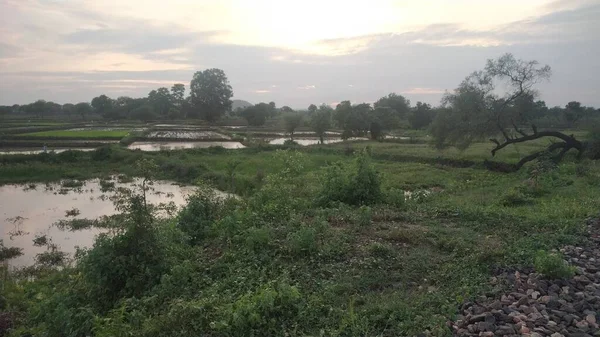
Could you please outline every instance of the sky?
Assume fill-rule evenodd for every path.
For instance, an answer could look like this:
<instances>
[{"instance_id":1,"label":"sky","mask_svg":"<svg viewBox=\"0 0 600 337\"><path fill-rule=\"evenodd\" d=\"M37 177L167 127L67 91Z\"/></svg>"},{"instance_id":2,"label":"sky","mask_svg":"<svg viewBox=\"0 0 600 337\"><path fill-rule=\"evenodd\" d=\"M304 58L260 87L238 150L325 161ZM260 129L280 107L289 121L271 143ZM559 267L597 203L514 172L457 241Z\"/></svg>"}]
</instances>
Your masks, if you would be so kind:
<instances>
[{"instance_id":1,"label":"sky","mask_svg":"<svg viewBox=\"0 0 600 337\"><path fill-rule=\"evenodd\" d=\"M524 60L537 60L552 67L553 74L549 82L539 84L538 89L549 106L563 105L575 99L585 105L600 107L600 0L235 0L90 0L0 0L0 105L25 104L41 98L63 104L89 101L97 95L143 97L152 89L183 83L188 87L194 72L217 67L226 71L236 98L253 103L275 101L278 105L304 109L310 104L335 104L343 100L370 103L392 92L404 95L414 103L420 100L437 106L444 92L453 90L469 73L484 68L486 60L509 52Z\"/></svg>"}]
</instances>

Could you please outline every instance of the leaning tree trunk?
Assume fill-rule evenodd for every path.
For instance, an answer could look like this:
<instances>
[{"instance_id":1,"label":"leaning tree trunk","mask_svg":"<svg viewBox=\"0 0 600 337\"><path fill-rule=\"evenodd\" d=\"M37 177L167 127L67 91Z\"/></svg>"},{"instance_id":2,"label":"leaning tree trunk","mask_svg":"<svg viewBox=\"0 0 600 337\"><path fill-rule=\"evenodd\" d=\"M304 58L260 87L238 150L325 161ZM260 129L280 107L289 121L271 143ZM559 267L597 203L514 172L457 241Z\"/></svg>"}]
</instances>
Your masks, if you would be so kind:
<instances>
[{"instance_id":1,"label":"leaning tree trunk","mask_svg":"<svg viewBox=\"0 0 600 337\"><path fill-rule=\"evenodd\" d=\"M580 158L583 153L585 148L584 143L578 140L572 135L567 135L561 132L555 131L544 131L538 132L535 126L533 128L533 134L528 134L518 129L515 130L521 135L518 137L511 137L505 132L503 132L505 139L502 143L495 139L489 139L497 145L491 152L492 156L495 156L496 152L509 145L519 143L536 140L545 137L551 137L559 139L559 141L550 145L545 149L531 154L522 158L517 164L509 164L492 161L484 161L487 168L494 170L508 172L517 171L527 163L536 159L545 154L550 154L552 159L556 162L560 162L564 156L569 150L574 149L578 151L577 157Z\"/></svg>"}]
</instances>

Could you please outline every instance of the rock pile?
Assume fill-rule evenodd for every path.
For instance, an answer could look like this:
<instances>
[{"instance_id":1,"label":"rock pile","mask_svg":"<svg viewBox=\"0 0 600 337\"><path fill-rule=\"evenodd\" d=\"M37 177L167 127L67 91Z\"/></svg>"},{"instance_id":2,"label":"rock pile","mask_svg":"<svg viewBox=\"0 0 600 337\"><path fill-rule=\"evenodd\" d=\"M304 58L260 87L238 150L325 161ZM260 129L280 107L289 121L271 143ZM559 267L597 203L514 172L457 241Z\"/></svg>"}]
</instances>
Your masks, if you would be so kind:
<instances>
[{"instance_id":1,"label":"rock pile","mask_svg":"<svg viewBox=\"0 0 600 337\"><path fill-rule=\"evenodd\" d=\"M513 290L495 298L486 298L476 303L465 303L461 308L461 314L452 325L454 336L529 336L533 337L550 336L554 337L571 336L600 336L600 224L596 221L590 221L590 244L584 247L566 246L561 251L569 263L577 268L576 276L567 280L546 280L538 274L527 270L507 274L501 277L513 285Z\"/></svg>"}]
</instances>

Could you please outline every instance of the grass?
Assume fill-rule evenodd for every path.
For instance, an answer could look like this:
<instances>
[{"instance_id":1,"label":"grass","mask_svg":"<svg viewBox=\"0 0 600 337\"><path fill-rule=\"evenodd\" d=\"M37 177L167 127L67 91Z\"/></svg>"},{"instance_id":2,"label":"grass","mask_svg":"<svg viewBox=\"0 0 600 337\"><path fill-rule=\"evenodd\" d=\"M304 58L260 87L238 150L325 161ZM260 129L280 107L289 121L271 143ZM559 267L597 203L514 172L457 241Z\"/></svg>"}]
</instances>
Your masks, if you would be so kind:
<instances>
[{"instance_id":1,"label":"grass","mask_svg":"<svg viewBox=\"0 0 600 337\"><path fill-rule=\"evenodd\" d=\"M111 131L103 130L90 130L80 131L58 130L51 131L46 131L29 133L21 134L20 136L36 137L45 138L90 138L88 139L104 138L109 139L107 138L118 139L123 138L129 134L129 130L115 130Z\"/></svg>"},{"instance_id":2,"label":"grass","mask_svg":"<svg viewBox=\"0 0 600 337\"><path fill-rule=\"evenodd\" d=\"M135 163L141 159L152 159L158 166L158 178L190 183L204 180L223 190L234 190L245 198L217 221L203 229L204 241L198 246L182 247L180 238L173 234L159 236L165 242L180 242L170 247L170 266L153 289L141 297L123 300L111 311L94 314L94 331L107 335L130 334L158 335L165 331L193 334L232 335L270 334L297 336L306 335L371 336L417 335L426 331L435 336L450 335L446 321L453 318L462 302L500 289L487 282L497 267L534 266L549 275L567 276L570 269L555 258L543 254L566 243L582 242L584 219L596 215L600 205L600 165L593 162L578 163L568 158L555 169L534 177L527 167L517 173L507 174L487 171L479 166L456 167L428 159L445 158L481 161L489 157L490 144L480 143L465 151L448 150L439 152L423 144L394 144L369 141L349 144L355 150L370 146L374 166L380 174L382 188L397 199L400 191L434 191L405 201L380 202L370 206L356 207L340 204L322 207L312 204L321 185L322 168L338 160L345 166L351 166L356 157L342 144L301 148L302 157L293 168L299 171L293 182L282 180L271 186L272 176L289 168L272 147L229 151L219 148L149 153L127 150L114 146L89 153L71 153L0 157L0 183L58 180L78 180L115 174L140 175ZM24 290L14 290L13 297L42 313L40 294L53 293L52 299L66 302L46 307L47 312L76 321L83 316L70 316L53 310L66 310L83 286L80 275L66 272ZM524 153L546 145L540 142L515 149L508 148L497 158L514 162ZM504 203L507 194L517 192L528 198L526 203ZM237 161L233 187L226 172ZM159 228L171 230L178 220L170 219ZM52 325L50 313L43 321L45 329ZM35 325L36 317L22 323ZM265 188L273 194L261 195Z\"/></svg>"}]
</instances>

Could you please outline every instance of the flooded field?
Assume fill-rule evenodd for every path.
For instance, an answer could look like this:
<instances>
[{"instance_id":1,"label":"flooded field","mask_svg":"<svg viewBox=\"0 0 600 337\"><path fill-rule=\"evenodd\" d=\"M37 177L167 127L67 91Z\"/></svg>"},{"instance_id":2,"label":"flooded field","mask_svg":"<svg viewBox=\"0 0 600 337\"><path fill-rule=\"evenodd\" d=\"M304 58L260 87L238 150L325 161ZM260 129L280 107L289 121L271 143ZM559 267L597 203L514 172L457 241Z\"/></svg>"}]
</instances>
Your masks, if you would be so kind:
<instances>
[{"instance_id":1,"label":"flooded field","mask_svg":"<svg viewBox=\"0 0 600 337\"><path fill-rule=\"evenodd\" d=\"M295 138L294 141L300 145L305 146L319 144L320 141L319 138ZM290 138L275 138L277 139L270 140L268 144L275 145L283 145L286 140L290 140ZM327 144L336 143L344 141L343 139L339 138L325 138L323 143ZM363 140L367 140L367 138L352 138L347 141Z\"/></svg>"},{"instance_id":2,"label":"flooded field","mask_svg":"<svg viewBox=\"0 0 600 337\"><path fill-rule=\"evenodd\" d=\"M0 150L0 155L4 155L25 154L39 154L44 152L51 153L59 153L71 150L76 151L82 151L86 152L95 150L95 148L86 148L58 148L48 149L45 151L42 149L32 148L18 149L14 149Z\"/></svg>"},{"instance_id":3,"label":"flooded field","mask_svg":"<svg viewBox=\"0 0 600 337\"><path fill-rule=\"evenodd\" d=\"M31 265L36 255L45 251L44 247L34 247L32 241L36 236L45 235L63 251L72 255L75 251L75 247L90 247L93 243L94 237L102 231L98 229L87 229L75 231L64 231L53 225L57 221L65 219L95 219L105 215L111 215L116 212L111 199L115 194L114 190L103 192L99 179L87 181L79 188L64 188L61 184L15 185L8 185L0 186L0 223L2 223L1 237L5 245L22 248L24 255L8 261L10 265L15 267ZM163 181L154 183L154 191L148 192L147 197L152 204L173 202L177 207L185 204L185 198L194 191L194 187L177 185ZM129 183L120 183L113 181L117 187L132 188L136 181ZM224 192L218 192L224 197ZM68 210L71 216L67 217Z\"/></svg>"},{"instance_id":4,"label":"flooded field","mask_svg":"<svg viewBox=\"0 0 600 337\"><path fill-rule=\"evenodd\" d=\"M220 139L227 140L231 138L227 136L213 131L199 131L177 130L167 130L163 131L156 131L150 132L147 136L148 138L165 139L194 139L198 140L205 139Z\"/></svg>"},{"instance_id":5,"label":"flooded field","mask_svg":"<svg viewBox=\"0 0 600 337\"><path fill-rule=\"evenodd\" d=\"M223 147L227 149L238 149L246 147L238 142L229 142L225 141L221 142L217 141L204 141L202 142L135 142L129 145L128 149L134 150L138 149L144 151L155 151L178 150L187 149L202 148L206 148L219 146Z\"/></svg>"}]
</instances>

